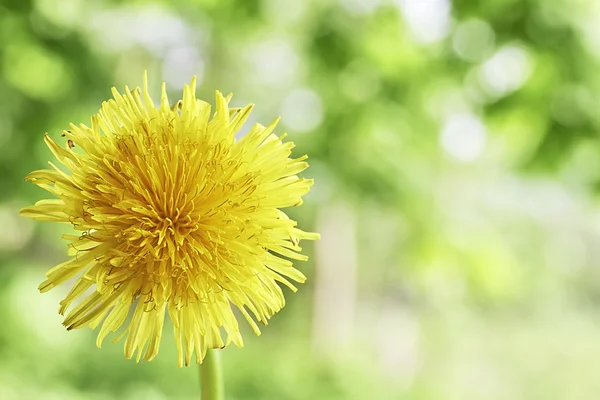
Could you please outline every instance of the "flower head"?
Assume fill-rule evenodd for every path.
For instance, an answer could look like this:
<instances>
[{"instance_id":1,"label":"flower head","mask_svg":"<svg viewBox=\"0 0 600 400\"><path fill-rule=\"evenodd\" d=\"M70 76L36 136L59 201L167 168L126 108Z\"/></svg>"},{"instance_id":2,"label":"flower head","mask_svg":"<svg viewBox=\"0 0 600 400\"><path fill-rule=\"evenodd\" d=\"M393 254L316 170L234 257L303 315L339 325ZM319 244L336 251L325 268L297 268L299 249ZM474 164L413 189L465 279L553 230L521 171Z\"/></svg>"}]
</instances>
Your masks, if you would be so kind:
<instances>
[{"instance_id":1,"label":"flower head","mask_svg":"<svg viewBox=\"0 0 600 400\"><path fill-rule=\"evenodd\" d=\"M293 144L273 134L277 120L266 127L256 123L247 135L238 140L234 136L247 119L253 105L239 109L227 107L231 97L216 93L216 112L211 116L211 105L195 98L195 81L184 87L183 98L171 107L163 84L160 104L156 106L149 96L145 78L143 90L126 88L123 95L113 88L113 99L103 103L99 113L91 117L91 128L82 124L63 131L66 141L63 148L47 135L44 140L62 167L49 162L52 169L33 171L25 178L57 197L22 209L21 214L36 220L69 223L80 233L66 236L71 259L49 270L39 290L45 292L75 277L75 283L58 308L67 329L101 326L97 340L98 347L109 333L122 329L115 341L125 336L125 356L130 359L137 350L137 359L152 360L158 353L166 313L173 322L179 365L188 365L195 350L197 362L201 362L208 348L223 348L231 342L239 346L243 344L233 307L237 308L256 332L260 333L256 321L264 323L286 303L279 283L296 290L290 281L303 282L305 278L288 259L306 260L298 244L301 239L318 240L318 234L304 232L279 209L302 204L301 197L309 191L312 181L297 176L307 167L306 157L289 158Z\"/></svg>"}]
</instances>

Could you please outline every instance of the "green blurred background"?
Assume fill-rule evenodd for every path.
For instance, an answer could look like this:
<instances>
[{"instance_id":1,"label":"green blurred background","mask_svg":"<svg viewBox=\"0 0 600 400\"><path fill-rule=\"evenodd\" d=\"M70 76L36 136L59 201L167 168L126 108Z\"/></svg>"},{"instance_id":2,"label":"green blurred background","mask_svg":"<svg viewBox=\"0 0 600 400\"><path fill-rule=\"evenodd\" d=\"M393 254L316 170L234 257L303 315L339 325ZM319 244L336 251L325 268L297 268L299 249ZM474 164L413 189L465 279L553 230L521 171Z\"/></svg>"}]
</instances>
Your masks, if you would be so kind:
<instances>
[{"instance_id":1,"label":"green blurred background","mask_svg":"<svg viewBox=\"0 0 600 400\"><path fill-rule=\"evenodd\" d=\"M468 399L597 399L600 390L600 113L595 111L600 100L600 2L589 0L198 0L192 1L0 0L0 371L0 399L198 399L198 368L178 368L169 325L158 358L150 363L124 360L121 342L96 349L91 329L66 333L56 312L66 287L41 295L36 290L47 269L67 258L60 233L69 229L18 218L18 209L47 195L22 179L28 171L44 168L51 155L42 141L45 131L57 138L70 122L87 123L114 86L139 86L144 68L148 70L155 95L164 79L174 100L193 75L199 76L198 96L213 103L214 89L234 93L233 105L258 104L251 121L265 123L282 114L282 126L297 145L297 156L308 153L313 163L305 175L317 180L303 207L290 211L306 230L319 230L323 240L305 246L312 260L300 266L310 279L295 296L287 292L288 305L257 338L245 327L245 349L230 347L224 353L227 399L463 400Z\"/></svg>"}]
</instances>

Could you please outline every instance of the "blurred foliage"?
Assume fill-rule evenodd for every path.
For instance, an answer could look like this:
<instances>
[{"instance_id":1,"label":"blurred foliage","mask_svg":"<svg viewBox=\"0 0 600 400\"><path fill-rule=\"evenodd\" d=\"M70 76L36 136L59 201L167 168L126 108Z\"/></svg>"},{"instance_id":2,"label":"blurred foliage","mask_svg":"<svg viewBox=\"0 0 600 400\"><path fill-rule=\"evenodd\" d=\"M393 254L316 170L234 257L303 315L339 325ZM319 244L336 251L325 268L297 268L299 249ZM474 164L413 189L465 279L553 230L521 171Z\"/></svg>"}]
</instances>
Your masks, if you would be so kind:
<instances>
[{"instance_id":1,"label":"blurred foliage","mask_svg":"<svg viewBox=\"0 0 600 400\"><path fill-rule=\"evenodd\" d=\"M279 114L299 154L310 154L312 167L305 173L317 182L303 209L290 211L305 227L330 228L304 269L310 279L258 339L246 331L246 348L225 351L227 391L230 399L596 399L599 388L600 263L597 192L600 185L600 119L594 109L599 100L600 7L590 0L306 0L290 2L275 0L112 1L107 0L0 0L0 243L0 361L0 399L197 398L197 370L176 368L171 335L167 334L158 360L138 365L121 357L121 344L95 349L92 331L64 332L56 312L61 290L41 296L35 290L45 270L66 257L56 229L16 218L17 209L42 197L40 191L22 181L27 172L43 167L50 154L41 140L45 131L57 138L70 122L86 124L113 87L140 85L143 70L148 69L155 94L164 79L174 97L193 74L199 77L198 96L211 101L215 89L234 93L234 104L257 103L253 122L266 123ZM351 299L322 305L317 298L320 271L356 252L356 268L346 270L357 281ZM323 306L354 320L349 341L325 353L318 350L319 337L328 335L315 321ZM344 241L343 222L354 228L356 243ZM346 221L334 212L340 208L348 210Z\"/></svg>"}]
</instances>

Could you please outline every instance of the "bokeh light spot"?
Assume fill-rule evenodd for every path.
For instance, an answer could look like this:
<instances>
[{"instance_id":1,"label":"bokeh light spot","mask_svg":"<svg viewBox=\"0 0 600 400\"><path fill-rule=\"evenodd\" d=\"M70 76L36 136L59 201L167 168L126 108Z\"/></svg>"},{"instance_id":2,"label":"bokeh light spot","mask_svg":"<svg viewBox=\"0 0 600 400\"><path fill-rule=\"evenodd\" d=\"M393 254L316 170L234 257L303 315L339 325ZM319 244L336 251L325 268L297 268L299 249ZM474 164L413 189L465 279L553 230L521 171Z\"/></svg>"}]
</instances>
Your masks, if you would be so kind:
<instances>
[{"instance_id":1,"label":"bokeh light spot","mask_svg":"<svg viewBox=\"0 0 600 400\"><path fill-rule=\"evenodd\" d=\"M476 62L480 61L490 55L494 45L494 32L488 23L482 20L473 18L462 22L456 29L453 36L453 48L458 56L467 61Z\"/></svg>"},{"instance_id":2,"label":"bokeh light spot","mask_svg":"<svg viewBox=\"0 0 600 400\"><path fill-rule=\"evenodd\" d=\"M500 49L482 65L480 72L480 82L488 94L494 97L502 97L521 88L529 78L533 69L533 62L524 47L513 45L507 45Z\"/></svg>"},{"instance_id":3,"label":"bokeh light spot","mask_svg":"<svg viewBox=\"0 0 600 400\"><path fill-rule=\"evenodd\" d=\"M249 47L246 57L251 68L252 76L265 84L275 86L281 86L294 82L300 65L299 57L289 42L281 38L275 37L255 44Z\"/></svg>"},{"instance_id":4,"label":"bokeh light spot","mask_svg":"<svg viewBox=\"0 0 600 400\"><path fill-rule=\"evenodd\" d=\"M396 0L409 27L416 41L422 43L427 44L437 42L446 37L450 30L450 17L451 5L449 0Z\"/></svg>"},{"instance_id":5,"label":"bokeh light spot","mask_svg":"<svg viewBox=\"0 0 600 400\"><path fill-rule=\"evenodd\" d=\"M284 123L296 132L307 132L313 130L322 122L323 116L323 105L321 100L317 94L313 91L308 89L298 89L293 91L285 98L281 107L281 115Z\"/></svg>"},{"instance_id":6,"label":"bokeh light spot","mask_svg":"<svg viewBox=\"0 0 600 400\"><path fill-rule=\"evenodd\" d=\"M485 147L487 134L485 126L477 116L466 113L462 113L453 115L447 120L442 129L440 136L440 144L447 154L457 161L462 162L471 162L480 157Z\"/></svg>"}]
</instances>

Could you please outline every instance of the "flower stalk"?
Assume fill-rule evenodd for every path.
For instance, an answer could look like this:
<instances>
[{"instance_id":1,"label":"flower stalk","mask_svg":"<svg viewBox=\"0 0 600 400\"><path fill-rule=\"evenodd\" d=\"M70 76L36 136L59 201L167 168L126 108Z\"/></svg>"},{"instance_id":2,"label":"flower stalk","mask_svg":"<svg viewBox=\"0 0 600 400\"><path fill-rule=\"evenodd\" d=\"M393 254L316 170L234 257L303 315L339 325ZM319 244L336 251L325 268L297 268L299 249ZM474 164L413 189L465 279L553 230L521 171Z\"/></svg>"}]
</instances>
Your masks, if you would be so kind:
<instances>
[{"instance_id":1,"label":"flower stalk","mask_svg":"<svg viewBox=\"0 0 600 400\"><path fill-rule=\"evenodd\" d=\"M201 400L224 400L224 389L221 364L221 355L219 351L215 350L208 350L206 355L200 367L201 385Z\"/></svg>"}]
</instances>

